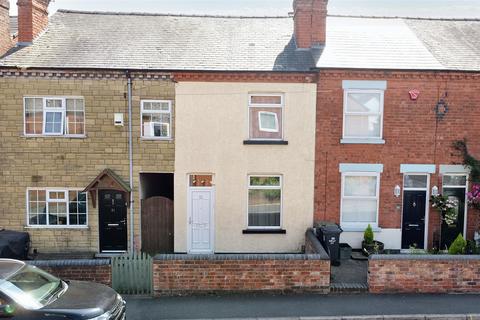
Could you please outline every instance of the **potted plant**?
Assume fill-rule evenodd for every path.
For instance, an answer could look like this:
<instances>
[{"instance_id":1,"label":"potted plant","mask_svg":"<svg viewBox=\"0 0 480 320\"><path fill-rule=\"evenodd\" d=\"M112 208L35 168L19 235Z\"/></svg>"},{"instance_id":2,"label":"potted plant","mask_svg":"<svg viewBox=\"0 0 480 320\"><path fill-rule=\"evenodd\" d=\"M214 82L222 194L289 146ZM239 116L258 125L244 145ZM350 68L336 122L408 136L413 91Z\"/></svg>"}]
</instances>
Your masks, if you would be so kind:
<instances>
[{"instance_id":1,"label":"potted plant","mask_svg":"<svg viewBox=\"0 0 480 320\"><path fill-rule=\"evenodd\" d=\"M363 253L367 255L376 254L383 252L384 248L384 244L382 242L374 240L374 234L371 225L369 224L365 230L364 233L364 239L362 242L362 249Z\"/></svg>"}]
</instances>

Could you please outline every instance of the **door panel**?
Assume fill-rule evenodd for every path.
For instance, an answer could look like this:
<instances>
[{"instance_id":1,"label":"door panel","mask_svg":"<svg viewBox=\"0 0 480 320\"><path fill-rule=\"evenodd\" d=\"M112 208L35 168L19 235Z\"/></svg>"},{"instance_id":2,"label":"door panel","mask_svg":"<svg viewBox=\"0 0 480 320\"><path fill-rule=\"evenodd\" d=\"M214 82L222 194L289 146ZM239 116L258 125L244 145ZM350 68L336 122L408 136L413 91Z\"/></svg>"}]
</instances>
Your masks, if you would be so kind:
<instances>
[{"instance_id":1,"label":"door panel","mask_svg":"<svg viewBox=\"0 0 480 320\"><path fill-rule=\"evenodd\" d=\"M100 244L100 251L127 251L127 206L124 192L122 192L111 190L99 190L99 222Z\"/></svg>"},{"instance_id":2,"label":"door panel","mask_svg":"<svg viewBox=\"0 0 480 320\"><path fill-rule=\"evenodd\" d=\"M165 197L156 196L142 200L141 215L142 251L153 255L161 253L173 253L174 249L174 208L173 201Z\"/></svg>"},{"instance_id":3,"label":"door panel","mask_svg":"<svg viewBox=\"0 0 480 320\"><path fill-rule=\"evenodd\" d=\"M458 214L457 217L457 222L449 226L442 220L441 235L441 242L440 249L445 249L449 247L459 234L461 234L464 236L465 208L465 204L466 188L443 188L443 194L452 200L456 200L458 201L456 209Z\"/></svg>"},{"instance_id":4,"label":"door panel","mask_svg":"<svg viewBox=\"0 0 480 320\"><path fill-rule=\"evenodd\" d=\"M201 190L190 190L190 214L189 221L191 233L191 239L190 250L193 252L209 252L213 251L212 234L212 226L213 194L213 189L203 189Z\"/></svg>"},{"instance_id":5,"label":"door panel","mask_svg":"<svg viewBox=\"0 0 480 320\"><path fill-rule=\"evenodd\" d=\"M423 249L424 248L425 230L425 220L426 198L426 191L412 191L404 190L403 210L402 231L402 249L408 249L412 246Z\"/></svg>"}]
</instances>

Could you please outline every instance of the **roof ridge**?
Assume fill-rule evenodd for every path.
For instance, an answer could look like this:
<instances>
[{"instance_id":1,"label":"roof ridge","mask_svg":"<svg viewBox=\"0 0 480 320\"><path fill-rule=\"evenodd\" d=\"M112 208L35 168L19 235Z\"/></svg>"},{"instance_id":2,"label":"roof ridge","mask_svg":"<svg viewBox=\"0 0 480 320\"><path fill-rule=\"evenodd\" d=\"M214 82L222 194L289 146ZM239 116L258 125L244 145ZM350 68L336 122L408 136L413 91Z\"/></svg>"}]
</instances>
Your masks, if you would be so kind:
<instances>
[{"instance_id":1,"label":"roof ridge","mask_svg":"<svg viewBox=\"0 0 480 320\"><path fill-rule=\"evenodd\" d=\"M352 18L385 19L394 19L415 20L421 20L442 21L476 21L480 22L480 18L434 18L420 17L398 16L376 16L356 15L352 15L332 14L327 15L330 17L339 17Z\"/></svg>"},{"instance_id":2,"label":"roof ridge","mask_svg":"<svg viewBox=\"0 0 480 320\"><path fill-rule=\"evenodd\" d=\"M273 19L292 18L288 15L282 16L246 16L238 15L240 16L230 15L219 15L197 14L184 14L162 13L134 12L120 12L98 11L79 10L63 9L58 9L57 12L62 13L86 14L97 15L110 15L149 16L161 16L168 17L166 16L175 17L187 17L210 18L226 18L249 19L264 19L266 18Z\"/></svg>"}]
</instances>

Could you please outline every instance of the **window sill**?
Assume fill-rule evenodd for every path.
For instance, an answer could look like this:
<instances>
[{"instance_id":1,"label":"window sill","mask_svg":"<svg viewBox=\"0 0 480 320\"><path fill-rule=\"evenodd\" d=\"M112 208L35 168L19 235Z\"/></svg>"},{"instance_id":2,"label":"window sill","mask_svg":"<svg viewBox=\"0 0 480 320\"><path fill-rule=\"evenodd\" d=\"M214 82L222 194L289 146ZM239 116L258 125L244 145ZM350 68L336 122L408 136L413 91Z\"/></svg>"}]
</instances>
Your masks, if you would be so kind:
<instances>
[{"instance_id":1,"label":"window sill","mask_svg":"<svg viewBox=\"0 0 480 320\"><path fill-rule=\"evenodd\" d=\"M243 234L286 234L286 230L282 229L247 229L242 231Z\"/></svg>"},{"instance_id":2,"label":"window sill","mask_svg":"<svg viewBox=\"0 0 480 320\"><path fill-rule=\"evenodd\" d=\"M52 230L87 230L91 228L88 226L24 226L24 229L31 229L36 230L34 229L45 230L45 229Z\"/></svg>"},{"instance_id":3,"label":"window sill","mask_svg":"<svg viewBox=\"0 0 480 320\"><path fill-rule=\"evenodd\" d=\"M245 145L288 145L288 141L282 140L244 140L243 143Z\"/></svg>"},{"instance_id":4,"label":"window sill","mask_svg":"<svg viewBox=\"0 0 480 320\"><path fill-rule=\"evenodd\" d=\"M340 142L342 144L385 144L385 140L381 139L366 139L348 138L343 138L345 139L341 139Z\"/></svg>"},{"instance_id":5,"label":"window sill","mask_svg":"<svg viewBox=\"0 0 480 320\"><path fill-rule=\"evenodd\" d=\"M368 225L364 226L341 226L343 232L364 232ZM382 231L383 230L379 227L373 227L372 225L372 230L377 233Z\"/></svg>"},{"instance_id":6,"label":"window sill","mask_svg":"<svg viewBox=\"0 0 480 320\"><path fill-rule=\"evenodd\" d=\"M88 138L87 135L22 135L21 137L29 139L32 138L55 138L74 139L84 139Z\"/></svg>"},{"instance_id":7,"label":"window sill","mask_svg":"<svg viewBox=\"0 0 480 320\"><path fill-rule=\"evenodd\" d=\"M169 142L174 140L174 139L170 137L171 138L153 138L145 137L141 137L140 140L143 141L167 141Z\"/></svg>"}]
</instances>

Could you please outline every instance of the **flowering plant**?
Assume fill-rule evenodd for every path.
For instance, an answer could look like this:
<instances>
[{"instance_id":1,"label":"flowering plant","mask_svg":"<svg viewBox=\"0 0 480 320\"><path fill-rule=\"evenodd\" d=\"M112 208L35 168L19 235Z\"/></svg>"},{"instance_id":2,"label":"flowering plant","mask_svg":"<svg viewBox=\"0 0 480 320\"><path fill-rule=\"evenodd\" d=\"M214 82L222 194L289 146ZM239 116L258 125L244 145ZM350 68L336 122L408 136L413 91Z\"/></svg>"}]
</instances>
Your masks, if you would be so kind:
<instances>
[{"instance_id":1,"label":"flowering plant","mask_svg":"<svg viewBox=\"0 0 480 320\"><path fill-rule=\"evenodd\" d=\"M431 196L432 207L437 209L441 213L443 222L444 220L447 225L452 225L457 222L458 216L458 200L450 199L446 196L441 195Z\"/></svg>"},{"instance_id":2,"label":"flowering plant","mask_svg":"<svg viewBox=\"0 0 480 320\"><path fill-rule=\"evenodd\" d=\"M468 192L467 195L468 204L472 207L478 209L480 209L480 184L474 184L472 187L472 188L471 192Z\"/></svg>"}]
</instances>

